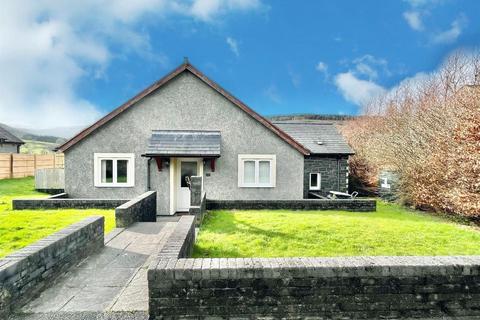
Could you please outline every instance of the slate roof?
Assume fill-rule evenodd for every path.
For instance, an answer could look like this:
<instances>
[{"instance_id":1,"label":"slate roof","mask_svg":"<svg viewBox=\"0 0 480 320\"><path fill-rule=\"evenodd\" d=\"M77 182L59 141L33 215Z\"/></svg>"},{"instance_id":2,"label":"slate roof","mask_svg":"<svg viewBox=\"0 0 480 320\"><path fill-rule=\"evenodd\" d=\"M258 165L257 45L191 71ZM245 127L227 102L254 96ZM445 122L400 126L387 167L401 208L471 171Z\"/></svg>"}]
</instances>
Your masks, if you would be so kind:
<instances>
[{"instance_id":1,"label":"slate roof","mask_svg":"<svg viewBox=\"0 0 480 320\"><path fill-rule=\"evenodd\" d=\"M0 141L3 141L3 143L22 144L24 144L24 142L20 139L8 131L4 128L0 126Z\"/></svg>"},{"instance_id":2,"label":"slate roof","mask_svg":"<svg viewBox=\"0 0 480 320\"><path fill-rule=\"evenodd\" d=\"M348 144L332 122L320 121L315 122L283 121L275 121L274 124L306 148L309 149L312 155L317 154L342 154L346 155L355 153Z\"/></svg>"},{"instance_id":3,"label":"slate roof","mask_svg":"<svg viewBox=\"0 0 480 320\"><path fill-rule=\"evenodd\" d=\"M220 131L186 130L154 130L148 142L147 150L144 156L188 156L215 157L220 157L221 145L221 136Z\"/></svg>"}]
</instances>

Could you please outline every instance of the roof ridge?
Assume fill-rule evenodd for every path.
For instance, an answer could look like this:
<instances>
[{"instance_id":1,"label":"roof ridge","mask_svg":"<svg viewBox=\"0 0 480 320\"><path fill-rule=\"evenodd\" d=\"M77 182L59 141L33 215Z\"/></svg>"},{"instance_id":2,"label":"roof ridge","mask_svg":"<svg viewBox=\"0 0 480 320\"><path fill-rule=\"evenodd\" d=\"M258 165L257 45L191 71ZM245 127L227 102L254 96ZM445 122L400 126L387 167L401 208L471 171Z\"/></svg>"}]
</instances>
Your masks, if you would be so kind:
<instances>
[{"instance_id":1,"label":"roof ridge","mask_svg":"<svg viewBox=\"0 0 480 320\"><path fill-rule=\"evenodd\" d=\"M271 123L276 124L287 124L304 125L335 125L335 123L333 122L315 123L313 122L292 122L284 121L286 122L278 121L274 121Z\"/></svg>"}]
</instances>

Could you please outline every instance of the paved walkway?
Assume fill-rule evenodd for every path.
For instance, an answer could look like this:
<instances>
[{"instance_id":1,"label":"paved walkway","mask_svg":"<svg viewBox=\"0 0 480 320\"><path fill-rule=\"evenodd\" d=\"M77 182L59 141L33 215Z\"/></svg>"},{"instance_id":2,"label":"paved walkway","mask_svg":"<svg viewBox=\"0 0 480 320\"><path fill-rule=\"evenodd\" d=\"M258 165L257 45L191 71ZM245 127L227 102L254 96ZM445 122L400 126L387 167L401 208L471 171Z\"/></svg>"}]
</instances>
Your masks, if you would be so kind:
<instances>
[{"instance_id":1,"label":"paved walkway","mask_svg":"<svg viewBox=\"0 0 480 320\"><path fill-rule=\"evenodd\" d=\"M53 286L46 290L37 298L25 306L15 315L14 319L142 319L146 319L148 308L147 268L152 256L161 249L176 225L175 218L159 218L159 222L137 223L126 229L117 229L107 236L105 247L96 254L87 257L63 276L58 278ZM107 318L105 314L110 314Z\"/></svg>"}]
</instances>

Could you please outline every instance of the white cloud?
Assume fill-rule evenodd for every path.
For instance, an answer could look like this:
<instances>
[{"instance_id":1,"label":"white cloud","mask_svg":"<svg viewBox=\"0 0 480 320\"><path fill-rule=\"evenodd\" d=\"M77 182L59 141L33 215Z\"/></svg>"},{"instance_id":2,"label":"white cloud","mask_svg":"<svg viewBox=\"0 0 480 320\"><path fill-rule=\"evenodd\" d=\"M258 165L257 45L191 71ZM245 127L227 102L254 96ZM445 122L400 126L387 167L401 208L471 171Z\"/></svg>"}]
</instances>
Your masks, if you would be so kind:
<instances>
[{"instance_id":1,"label":"white cloud","mask_svg":"<svg viewBox=\"0 0 480 320\"><path fill-rule=\"evenodd\" d=\"M227 36L226 41L231 51L238 57L239 55L239 51L238 42L234 39L230 37L228 37Z\"/></svg>"},{"instance_id":2,"label":"white cloud","mask_svg":"<svg viewBox=\"0 0 480 320\"><path fill-rule=\"evenodd\" d=\"M451 23L451 27L447 30L444 31L437 34L433 37L432 42L438 44L448 44L453 42L457 40L457 39L461 34L465 25L466 25L467 21L465 17L461 16L455 20Z\"/></svg>"},{"instance_id":3,"label":"white cloud","mask_svg":"<svg viewBox=\"0 0 480 320\"><path fill-rule=\"evenodd\" d=\"M295 88L299 88L301 84L302 80L302 79L301 75L290 67L288 69L288 74L292 83L292 84Z\"/></svg>"},{"instance_id":4,"label":"white cloud","mask_svg":"<svg viewBox=\"0 0 480 320\"><path fill-rule=\"evenodd\" d=\"M282 102L282 98L276 85L273 84L268 87L268 88L264 90L264 94L271 100L276 103L279 104Z\"/></svg>"},{"instance_id":5,"label":"white cloud","mask_svg":"<svg viewBox=\"0 0 480 320\"><path fill-rule=\"evenodd\" d=\"M351 72L344 72L336 75L335 79L335 83L337 87L340 91L345 99L357 105L362 105L368 102L373 98L381 94L385 93L385 89L381 86L370 80L363 80L358 78Z\"/></svg>"},{"instance_id":6,"label":"white cloud","mask_svg":"<svg viewBox=\"0 0 480 320\"><path fill-rule=\"evenodd\" d=\"M357 58L352 61L354 68L354 73L357 75L362 75L366 76L370 79L374 79L378 78L379 74L378 69L387 75L392 74L388 68L388 60L381 58L377 58L369 54L365 55Z\"/></svg>"},{"instance_id":7,"label":"white cloud","mask_svg":"<svg viewBox=\"0 0 480 320\"><path fill-rule=\"evenodd\" d=\"M412 29L418 31L422 31L424 28L421 16L421 13L417 11L407 11L402 14L404 18Z\"/></svg>"},{"instance_id":8,"label":"white cloud","mask_svg":"<svg viewBox=\"0 0 480 320\"><path fill-rule=\"evenodd\" d=\"M72 1L40 0L33 1L20 0L3 2L0 16L0 122L25 127L45 128L52 127L85 125L94 121L103 113L97 106L81 97L78 93L79 84L86 78L104 77L112 60L125 54L135 53L151 63L165 65L168 59L163 53L153 51L148 34L140 30L139 23L156 22L168 15L179 15L206 21L236 11L253 10L262 4L257 0L229 0L225 1L187 0L138 0L134 1L114 0L94 0Z\"/></svg>"},{"instance_id":9,"label":"white cloud","mask_svg":"<svg viewBox=\"0 0 480 320\"><path fill-rule=\"evenodd\" d=\"M445 1L446 0L405 0L405 2L409 3L410 6L416 8L429 6L433 6Z\"/></svg>"},{"instance_id":10,"label":"white cloud","mask_svg":"<svg viewBox=\"0 0 480 320\"><path fill-rule=\"evenodd\" d=\"M244 11L261 8L261 4L260 0L194 0L188 12L193 16L198 19L206 21L211 21L214 17L224 13L228 11Z\"/></svg>"},{"instance_id":11,"label":"white cloud","mask_svg":"<svg viewBox=\"0 0 480 320\"><path fill-rule=\"evenodd\" d=\"M324 78L324 81L327 81L329 77L328 66L328 64L322 61L320 61L316 64L315 68L316 70L322 74L323 74Z\"/></svg>"},{"instance_id":12,"label":"white cloud","mask_svg":"<svg viewBox=\"0 0 480 320\"><path fill-rule=\"evenodd\" d=\"M317 71L324 73L328 72L328 66L325 62L321 61L317 63L316 67L315 67Z\"/></svg>"}]
</instances>

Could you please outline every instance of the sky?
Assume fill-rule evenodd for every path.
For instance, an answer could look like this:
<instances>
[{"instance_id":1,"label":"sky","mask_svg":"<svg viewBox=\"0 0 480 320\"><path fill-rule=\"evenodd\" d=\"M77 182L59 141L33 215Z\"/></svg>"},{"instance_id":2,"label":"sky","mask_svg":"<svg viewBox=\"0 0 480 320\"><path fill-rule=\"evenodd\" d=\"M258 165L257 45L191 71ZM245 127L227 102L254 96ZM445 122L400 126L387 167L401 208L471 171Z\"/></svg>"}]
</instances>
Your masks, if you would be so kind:
<instances>
[{"instance_id":1,"label":"sky","mask_svg":"<svg viewBox=\"0 0 480 320\"><path fill-rule=\"evenodd\" d=\"M448 54L459 49L474 50L480 45L480 1L472 0L376 0L349 1L225 0L93 0L71 1L44 0L18 1L0 0L0 122L20 127L45 128L88 125L115 108L178 66L186 56L192 64L235 96L264 116L297 113L334 114L359 114L361 105L373 97L395 87L403 81L436 71Z\"/></svg>"}]
</instances>

